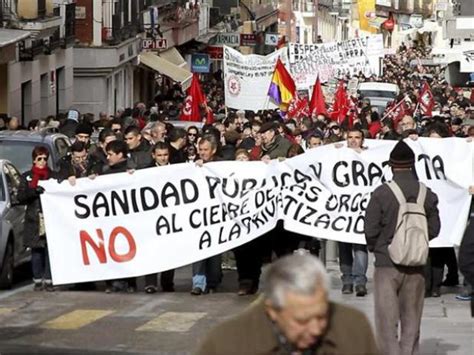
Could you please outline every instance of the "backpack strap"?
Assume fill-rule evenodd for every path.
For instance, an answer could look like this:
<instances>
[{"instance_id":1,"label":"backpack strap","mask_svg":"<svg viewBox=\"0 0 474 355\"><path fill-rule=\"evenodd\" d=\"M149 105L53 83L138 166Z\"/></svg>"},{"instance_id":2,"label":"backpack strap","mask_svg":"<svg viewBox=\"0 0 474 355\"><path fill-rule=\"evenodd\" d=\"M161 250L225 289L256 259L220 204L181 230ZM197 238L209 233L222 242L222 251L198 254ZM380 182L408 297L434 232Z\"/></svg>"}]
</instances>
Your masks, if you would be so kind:
<instances>
[{"instance_id":1,"label":"backpack strap","mask_svg":"<svg viewBox=\"0 0 474 355\"><path fill-rule=\"evenodd\" d=\"M424 206L425 201L427 192L427 190L424 184L422 183L420 183L419 186L419 190L417 200L417 204Z\"/></svg>"},{"instance_id":2,"label":"backpack strap","mask_svg":"<svg viewBox=\"0 0 474 355\"><path fill-rule=\"evenodd\" d=\"M394 194L400 205L406 203L406 199L402 191L396 182L392 180L393 181L388 182L387 185L392 191Z\"/></svg>"}]
</instances>

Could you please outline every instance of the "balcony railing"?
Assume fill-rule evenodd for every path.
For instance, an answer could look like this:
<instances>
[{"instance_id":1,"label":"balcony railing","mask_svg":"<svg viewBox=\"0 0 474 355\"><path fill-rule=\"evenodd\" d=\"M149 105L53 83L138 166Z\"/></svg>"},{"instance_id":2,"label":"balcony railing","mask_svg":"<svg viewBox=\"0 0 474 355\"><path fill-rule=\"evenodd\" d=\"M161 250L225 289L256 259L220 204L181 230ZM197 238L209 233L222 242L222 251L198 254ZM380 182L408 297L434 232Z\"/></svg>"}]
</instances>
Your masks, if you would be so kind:
<instances>
[{"instance_id":1,"label":"balcony railing","mask_svg":"<svg viewBox=\"0 0 474 355\"><path fill-rule=\"evenodd\" d=\"M135 37L138 32L138 25L134 24L130 24L122 27L117 26L109 27L103 27L102 38L103 42L110 45L117 45L122 42L130 38Z\"/></svg>"},{"instance_id":2,"label":"balcony railing","mask_svg":"<svg viewBox=\"0 0 474 355\"><path fill-rule=\"evenodd\" d=\"M4 22L7 23L11 20L12 20L12 17L15 17L14 7L15 5L15 1L13 0L0 0L0 28L4 26Z\"/></svg>"},{"instance_id":3,"label":"balcony railing","mask_svg":"<svg viewBox=\"0 0 474 355\"><path fill-rule=\"evenodd\" d=\"M45 49L44 43L42 39L38 40L32 40L31 46L30 47L26 47L26 42L24 41L20 41L19 44L19 57L20 61L33 61L36 56L44 53L44 47Z\"/></svg>"},{"instance_id":4,"label":"balcony railing","mask_svg":"<svg viewBox=\"0 0 474 355\"><path fill-rule=\"evenodd\" d=\"M102 39L105 44L116 45L134 36L138 33L139 23L139 11L143 3L137 4L136 2L120 1L116 3L104 3L104 26L102 29Z\"/></svg>"},{"instance_id":5,"label":"balcony railing","mask_svg":"<svg viewBox=\"0 0 474 355\"><path fill-rule=\"evenodd\" d=\"M55 49L57 49L61 47L61 43L60 32L59 27L54 33L53 35L48 38L50 39L44 40L43 39L44 50L44 54L45 54L49 55L53 53Z\"/></svg>"}]
</instances>

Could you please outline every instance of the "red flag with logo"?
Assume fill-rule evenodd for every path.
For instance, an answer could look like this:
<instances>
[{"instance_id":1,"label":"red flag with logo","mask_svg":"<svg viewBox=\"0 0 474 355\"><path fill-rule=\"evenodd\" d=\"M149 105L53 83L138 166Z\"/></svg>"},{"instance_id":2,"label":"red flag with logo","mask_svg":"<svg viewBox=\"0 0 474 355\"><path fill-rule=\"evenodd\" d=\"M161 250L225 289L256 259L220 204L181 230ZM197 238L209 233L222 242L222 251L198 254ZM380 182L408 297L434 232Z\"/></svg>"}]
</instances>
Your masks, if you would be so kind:
<instances>
[{"instance_id":1,"label":"red flag with logo","mask_svg":"<svg viewBox=\"0 0 474 355\"><path fill-rule=\"evenodd\" d=\"M338 86L334 96L334 101L331 114L330 115L332 120L336 120L340 124L342 123L349 109L349 101L343 80L340 80Z\"/></svg>"},{"instance_id":2,"label":"red flag with logo","mask_svg":"<svg viewBox=\"0 0 474 355\"><path fill-rule=\"evenodd\" d=\"M206 105L206 99L201 89L199 82L199 78L197 73L193 73L192 81L190 86L187 92L187 96L184 103L180 116L180 120L187 121L201 122L202 120L200 109L202 105Z\"/></svg>"},{"instance_id":3,"label":"red flag with logo","mask_svg":"<svg viewBox=\"0 0 474 355\"><path fill-rule=\"evenodd\" d=\"M435 104L434 98L429 86L427 82L424 82L424 83L421 90L418 102L421 114L424 116L432 116L432 110Z\"/></svg>"},{"instance_id":4,"label":"red flag with logo","mask_svg":"<svg viewBox=\"0 0 474 355\"><path fill-rule=\"evenodd\" d=\"M316 114L314 115L322 114L327 115L326 105L325 102L325 98L322 90L320 80L318 75L315 85L314 85L310 103L309 106L310 115Z\"/></svg>"},{"instance_id":5,"label":"red flag with logo","mask_svg":"<svg viewBox=\"0 0 474 355\"><path fill-rule=\"evenodd\" d=\"M293 118L298 120L302 117L308 115L308 101L306 97L305 97L301 99L297 94L296 97L291 101L289 106L288 109L287 118L291 119Z\"/></svg>"}]
</instances>

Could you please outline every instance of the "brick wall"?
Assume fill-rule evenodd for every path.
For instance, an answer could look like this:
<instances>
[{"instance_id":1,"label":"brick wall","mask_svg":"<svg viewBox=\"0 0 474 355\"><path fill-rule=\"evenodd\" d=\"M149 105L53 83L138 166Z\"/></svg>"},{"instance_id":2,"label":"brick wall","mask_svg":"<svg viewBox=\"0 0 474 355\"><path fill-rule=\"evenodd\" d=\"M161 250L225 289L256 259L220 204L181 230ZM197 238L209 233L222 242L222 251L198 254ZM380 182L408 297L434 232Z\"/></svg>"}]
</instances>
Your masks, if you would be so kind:
<instances>
[{"instance_id":1,"label":"brick wall","mask_svg":"<svg viewBox=\"0 0 474 355\"><path fill-rule=\"evenodd\" d=\"M76 18L76 37L81 44L88 44L92 43L93 39L93 0L76 0L76 14L83 14L85 8L85 18Z\"/></svg>"}]
</instances>

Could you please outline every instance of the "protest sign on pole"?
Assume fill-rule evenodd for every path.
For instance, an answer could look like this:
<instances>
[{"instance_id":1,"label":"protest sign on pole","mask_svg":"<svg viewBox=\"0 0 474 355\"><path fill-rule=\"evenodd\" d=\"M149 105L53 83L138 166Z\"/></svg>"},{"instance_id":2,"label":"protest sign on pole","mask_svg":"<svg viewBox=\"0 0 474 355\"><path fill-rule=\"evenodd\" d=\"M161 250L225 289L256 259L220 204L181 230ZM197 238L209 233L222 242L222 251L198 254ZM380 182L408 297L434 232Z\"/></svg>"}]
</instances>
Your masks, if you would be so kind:
<instances>
[{"instance_id":1,"label":"protest sign on pole","mask_svg":"<svg viewBox=\"0 0 474 355\"><path fill-rule=\"evenodd\" d=\"M339 42L333 42L318 44L317 48L306 52L303 57L290 63L290 72L293 77L298 88L308 88L313 85L318 74L322 83L332 78L336 78L340 79L348 76L352 77L361 73L366 76L374 75L379 75L381 67L380 60L384 55L383 48L383 40L382 35L372 35Z\"/></svg>"},{"instance_id":2,"label":"protest sign on pole","mask_svg":"<svg viewBox=\"0 0 474 355\"><path fill-rule=\"evenodd\" d=\"M281 57L282 61L285 62L285 50L281 49L266 56L256 55L244 55L234 49L224 46L224 76L225 98L226 106L232 108L257 111L263 109L275 109L277 106L267 100L267 94L277 59Z\"/></svg>"},{"instance_id":3,"label":"protest sign on pole","mask_svg":"<svg viewBox=\"0 0 474 355\"><path fill-rule=\"evenodd\" d=\"M127 173L101 176L92 181L86 178L78 179L76 186L51 180L40 183L47 192L41 195L53 280L55 284L80 282L131 277L154 273L178 267L233 249L256 238L274 228L278 219L282 219L286 230L318 238L364 244L364 214L372 191L392 176L387 159L396 142L368 140L366 149L359 153L351 149L330 145L316 148L294 158L268 164L261 162L223 162L209 163L201 167L189 164L180 164L140 170L131 175ZM432 139L421 138L416 141L406 140L416 154L416 171L419 178L438 195L441 226L440 236L431 242L431 247L445 247L460 243L467 219L471 198L467 187L472 184L473 144L459 138Z\"/></svg>"}]
</instances>

